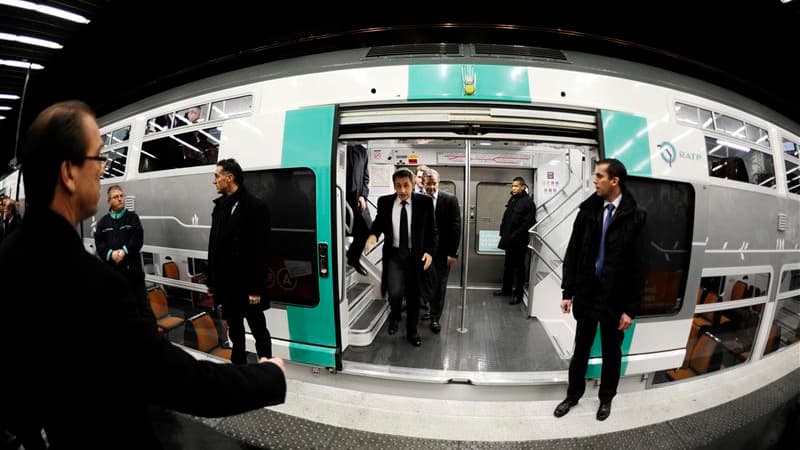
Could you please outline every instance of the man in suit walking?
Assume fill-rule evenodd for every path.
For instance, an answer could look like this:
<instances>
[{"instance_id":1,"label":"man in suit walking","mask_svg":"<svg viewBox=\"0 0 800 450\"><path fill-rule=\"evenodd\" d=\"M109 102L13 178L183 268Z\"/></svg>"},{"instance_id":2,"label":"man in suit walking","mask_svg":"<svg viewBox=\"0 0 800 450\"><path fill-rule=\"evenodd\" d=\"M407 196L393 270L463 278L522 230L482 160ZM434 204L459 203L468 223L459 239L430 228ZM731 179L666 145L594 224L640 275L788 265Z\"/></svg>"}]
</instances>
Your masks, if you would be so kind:
<instances>
[{"instance_id":1,"label":"man in suit walking","mask_svg":"<svg viewBox=\"0 0 800 450\"><path fill-rule=\"evenodd\" d=\"M561 309L566 315L572 309L577 322L574 353L570 363L567 396L553 412L556 417L562 417L576 404L585 391L585 379L591 347L599 324L602 348L601 386L599 390L600 406L596 415L597 420L604 420L609 417L620 376L623 332L630 327L639 302L644 280L641 261L643 228L646 220L646 213L639 209L631 193L625 189L626 169L617 159L606 159L597 163L594 180L596 191L580 205L564 260L562 284L563 293Z\"/></svg>"},{"instance_id":2,"label":"man in suit walking","mask_svg":"<svg viewBox=\"0 0 800 450\"><path fill-rule=\"evenodd\" d=\"M401 316L402 301L405 296L407 308L407 339L413 346L421 346L421 340L417 332L420 286L423 271L427 271L432 264L437 245L437 234L432 199L425 195L413 193L415 174L408 169L400 168L392 176L396 193L379 197L377 214L366 244L367 252L373 248L381 234L386 235L383 250L383 267L382 292L388 292L391 310L388 328L389 335L396 333Z\"/></svg>"},{"instance_id":3,"label":"man in suit walking","mask_svg":"<svg viewBox=\"0 0 800 450\"><path fill-rule=\"evenodd\" d=\"M347 252L347 263L362 275L368 275L359 260L364 248L369 231L370 214L367 205L367 199L369 195L369 182L368 155L367 150L362 144L348 144L347 149L347 162L346 173L347 187L346 200L353 214L353 224L351 232L353 241Z\"/></svg>"},{"instance_id":4,"label":"man in suit walking","mask_svg":"<svg viewBox=\"0 0 800 450\"><path fill-rule=\"evenodd\" d=\"M431 318L430 328L433 332L438 334L441 329L440 320L444 305L450 268L457 262L461 231L461 217L459 204L455 196L439 190L440 177L438 171L431 169L425 175L425 188L427 193L433 200L437 228L439 238L432 268L435 272L434 285L430 298L430 313L425 315L422 319Z\"/></svg>"}]
</instances>

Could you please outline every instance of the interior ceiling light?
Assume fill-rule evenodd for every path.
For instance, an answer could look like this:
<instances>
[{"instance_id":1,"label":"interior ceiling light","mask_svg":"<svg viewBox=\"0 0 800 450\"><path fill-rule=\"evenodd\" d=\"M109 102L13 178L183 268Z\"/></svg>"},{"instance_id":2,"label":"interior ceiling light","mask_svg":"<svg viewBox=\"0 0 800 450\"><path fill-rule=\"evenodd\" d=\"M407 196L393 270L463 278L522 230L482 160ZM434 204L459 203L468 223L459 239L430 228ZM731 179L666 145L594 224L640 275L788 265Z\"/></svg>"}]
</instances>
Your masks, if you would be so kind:
<instances>
[{"instance_id":1,"label":"interior ceiling light","mask_svg":"<svg viewBox=\"0 0 800 450\"><path fill-rule=\"evenodd\" d=\"M43 39L28 36L24 36L16 35L8 33L0 32L0 40L12 41L32 45L54 49L60 49L64 46L55 42Z\"/></svg>"},{"instance_id":2,"label":"interior ceiling light","mask_svg":"<svg viewBox=\"0 0 800 450\"><path fill-rule=\"evenodd\" d=\"M13 109L9 106L0 106L0 111L7 111Z\"/></svg>"},{"instance_id":3,"label":"interior ceiling light","mask_svg":"<svg viewBox=\"0 0 800 450\"><path fill-rule=\"evenodd\" d=\"M0 5L5 5L30 10L57 17L74 22L84 24L88 24L90 21L81 15L73 13L57 8L34 3L32 2L20 0L0 0Z\"/></svg>"},{"instance_id":4,"label":"interior ceiling light","mask_svg":"<svg viewBox=\"0 0 800 450\"><path fill-rule=\"evenodd\" d=\"M18 100L20 97L18 95L10 94L4 94L0 93L0 100Z\"/></svg>"},{"instance_id":5,"label":"interior ceiling light","mask_svg":"<svg viewBox=\"0 0 800 450\"><path fill-rule=\"evenodd\" d=\"M21 61L13 60L6 60L0 59L0 66L6 66L26 69L31 68L29 69L39 70L44 69L44 66L38 64Z\"/></svg>"}]
</instances>

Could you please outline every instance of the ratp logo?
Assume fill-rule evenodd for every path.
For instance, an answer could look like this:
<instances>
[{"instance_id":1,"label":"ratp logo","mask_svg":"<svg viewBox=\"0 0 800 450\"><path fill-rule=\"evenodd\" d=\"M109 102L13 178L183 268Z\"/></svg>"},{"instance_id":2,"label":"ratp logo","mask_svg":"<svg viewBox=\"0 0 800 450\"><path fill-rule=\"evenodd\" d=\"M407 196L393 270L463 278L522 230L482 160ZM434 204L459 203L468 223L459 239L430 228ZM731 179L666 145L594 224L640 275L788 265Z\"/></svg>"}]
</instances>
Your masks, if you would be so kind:
<instances>
[{"instance_id":1,"label":"ratp logo","mask_svg":"<svg viewBox=\"0 0 800 450\"><path fill-rule=\"evenodd\" d=\"M672 164L677 158L677 151L671 143L667 142L662 143L657 145L660 150L660 154L662 158L671 168Z\"/></svg>"}]
</instances>

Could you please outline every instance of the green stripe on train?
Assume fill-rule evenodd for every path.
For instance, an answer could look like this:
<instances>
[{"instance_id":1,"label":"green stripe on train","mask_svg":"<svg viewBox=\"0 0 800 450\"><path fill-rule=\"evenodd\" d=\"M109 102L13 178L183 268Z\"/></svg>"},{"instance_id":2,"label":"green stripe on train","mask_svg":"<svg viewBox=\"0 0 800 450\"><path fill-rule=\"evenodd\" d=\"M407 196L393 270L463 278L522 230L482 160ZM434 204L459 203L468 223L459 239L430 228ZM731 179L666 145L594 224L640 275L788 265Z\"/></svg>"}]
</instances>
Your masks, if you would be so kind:
<instances>
[{"instance_id":1,"label":"green stripe on train","mask_svg":"<svg viewBox=\"0 0 800 450\"><path fill-rule=\"evenodd\" d=\"M622 345L622 350L621 375L625 374L627 369L628 361L627 355L629 354L636 323L635 318L631 325L624 333ZM600 328L598 324L598 327L592 347L590 351L590 358L601 358L602 354L602 347L600 335ZM601 365L600 361L594 362L590 359L587 371L586 378L592 379L595 378L600 378L601 372Z\"/></svg>"},{"instance_id":2,"label":"green stripe on train","mask_svg":"<svg viewBox=\"0 0 800 450\"><path fill-rule=\"evenodd\" d=\"M491 65L448 64L423 64L409 66L408 81L408 100L487 100L531 103L531 96L527 67ZM474 94L468 95L465 91L465 82L471 75L474 82Z\"/></svg>"},{"instance_id":3,"label":"green stripe on train","mask_svg":"<svg viewBox=\"0 0 800 450\"><path fill-rule=\"evenodd\" d=\"M652 172L650 158L649 137L646 118L630 114L606 110L601 110L602 128L604 148L606 158L614 158L620 160L625 166L629 175L651 176Z\"/></svg>"},{"instance_id":4,"label":"green stripe on train","mask_svg":"<svg viewBox=\"0 0 800 450\"><path fill-rule=\"evenodd\" d=\"M316 219L318 242L331 243L331 211L328 205L331 194L331 166L335 109L333 105L329 105L288 111L285 117L282 158L282 167L308 167L315 173L317 210ZM320 302L313 308L293 306L286 306L290 341L290 357L294 361L330 367L335 367L336 332L335 328L333 282L332 277L319 277L319 286Z\"/></svg>"}]
</instances>

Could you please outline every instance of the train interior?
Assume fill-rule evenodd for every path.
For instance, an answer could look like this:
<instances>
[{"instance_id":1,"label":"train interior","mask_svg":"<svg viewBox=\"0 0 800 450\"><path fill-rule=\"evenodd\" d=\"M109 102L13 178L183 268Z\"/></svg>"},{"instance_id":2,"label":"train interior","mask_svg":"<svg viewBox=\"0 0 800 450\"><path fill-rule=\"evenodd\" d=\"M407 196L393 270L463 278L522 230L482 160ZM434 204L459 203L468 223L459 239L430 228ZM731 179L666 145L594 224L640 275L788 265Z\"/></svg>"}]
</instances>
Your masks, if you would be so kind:
<instances>
[{"instance_id":1,"label":"train interior","mask_svg":"<svg viewBox=\"0 0 800 450\"><path fill-rule=\"evenodd\" d=\"M466 378L493 377L499 381L531 372L566 370L571 350L567 337L574 326L573 319L559 312L561 256L567 244L575 212L591 186L592 161L597 155L597 146L590 144L523 140L443 138L379 138L341 139L340 149L349 145L363 145L369 153L370 186L368 223L375 216L378 197L395 192L390 175L398 168L424 164L440 173L439 189L455 195L460 206L462 236L457 262L451 267L439 334L430 330L430 321L420 320L418 328L423 343L421 347L411 347L403 337L404 331L392 336L387 333L388 301L380 292L382 238L375 250L360 259L368 274L364 277L348 266L345 275L346 296L342 301L343 367L351 371L403 371L410 377L423 377L430 371L462 372ZM516 177L523 177L537 206L537 224L530 229L529 260L525 272L534 274L526 283L523 304L510 304L511 297L493 295L502 287L505 251L498 249L500 224L510 195L511 182ZM344 190L344 170L337 174L337 184ZM471 164L465 166L467 153ZM427 311L422 306L420 317Z\"/></svg>"}]
</instances>

